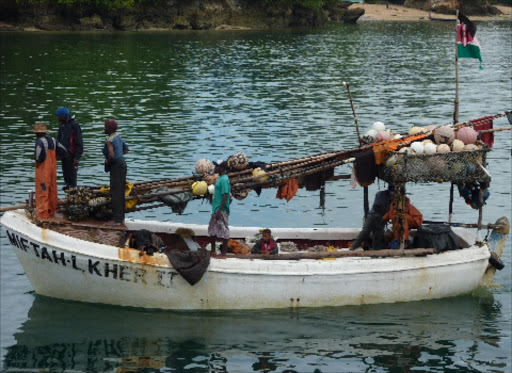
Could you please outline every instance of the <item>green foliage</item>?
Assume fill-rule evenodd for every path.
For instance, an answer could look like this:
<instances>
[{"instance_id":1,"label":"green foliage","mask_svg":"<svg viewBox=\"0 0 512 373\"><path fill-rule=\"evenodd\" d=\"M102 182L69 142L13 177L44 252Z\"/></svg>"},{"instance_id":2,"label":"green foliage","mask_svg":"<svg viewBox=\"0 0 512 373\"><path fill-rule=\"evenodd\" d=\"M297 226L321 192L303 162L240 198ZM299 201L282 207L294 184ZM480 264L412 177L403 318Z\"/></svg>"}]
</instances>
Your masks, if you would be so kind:
<instances>
[{"instance_id":1,"label":"green foliage","mask_svg":"<svg viewBox=\"0 0 512 373\"><path fill-rule=\"evenodd\" d=\"M52 4L68 6L73 6L77 5L90 6L111 10L116 9L128 9L133 7L137 3L155 3L163 0L16 0L17 3L21 5L48 5ZM299 5L309 9L317 10L321 10L324 6L334 4L342 0L258 0L262 3L269 6L273 5L291 7Z\"/></svg>"},{"instance_id":2,"label":"green foliage","mask_svg":"<svg viewBox=\"0 0 512 373\"><path fill-rule=\"evenodd\" d=\"M131 8L136 2L140 3L145 2L156 2L153 0L16 0L17 3L23 5L23 4L34 5L48 5L52 4L68 6L77 5L90 5L106 9L114 9Z\"/></svg>"}]
</instances>

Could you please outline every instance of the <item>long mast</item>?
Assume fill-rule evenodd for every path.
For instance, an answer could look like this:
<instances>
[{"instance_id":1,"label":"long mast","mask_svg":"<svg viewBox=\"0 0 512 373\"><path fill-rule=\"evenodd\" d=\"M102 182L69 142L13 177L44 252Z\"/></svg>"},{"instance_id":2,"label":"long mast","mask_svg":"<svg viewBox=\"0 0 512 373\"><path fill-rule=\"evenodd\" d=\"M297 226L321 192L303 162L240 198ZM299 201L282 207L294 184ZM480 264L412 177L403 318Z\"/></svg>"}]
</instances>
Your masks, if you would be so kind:
<instances>
[{"instance_id":1,"label":"long mast","mask_svg":"<svg viewBox=\"0 0 512 373\"><path fill-rule=\"evenodd\" d=\"M459 93L458 60L458 36L459 10L457 7L456 14L456 19L455 26L456 34L455 32L456 37L455 38L455 62L456 82L456 86L454 106L454 124L457 124L459 119Z\"/></svg>"}]
</instances>

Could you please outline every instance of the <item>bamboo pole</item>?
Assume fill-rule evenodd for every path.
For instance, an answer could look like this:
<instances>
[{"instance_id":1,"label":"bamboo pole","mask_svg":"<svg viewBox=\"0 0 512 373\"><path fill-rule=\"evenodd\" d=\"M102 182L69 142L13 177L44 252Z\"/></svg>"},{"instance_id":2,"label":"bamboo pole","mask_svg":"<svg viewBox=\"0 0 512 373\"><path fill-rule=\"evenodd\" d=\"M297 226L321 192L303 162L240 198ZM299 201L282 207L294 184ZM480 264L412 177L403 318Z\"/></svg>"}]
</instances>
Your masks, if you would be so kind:
<instances>
[{"instance_id":1,"label":"bamboo pole","mask_svg":"<svg viewBox=\"0 0 512 373\"><path fill-rule=\"evenodd\" d=\"M459 85L458 62L458 40L457 42L458 28L459 10L457 7L456 14L455 30L456 30L455 36L456 34L455 41L455 62L456 84L455 99L454 106L454 123L458 123L459 117Z\"/></svg>"},{"instance_id":2,"label":"bamboo pole","mask_svg":"<svg viewBox=\"0 0 512 373\"><path fill-rule=\"evenodd\" d=\"M345 82L343 82L343 83L347 90L352 110L356 127L359 145L361 147L363 144L362 137L361 139L359 128L357 117L353 103L353 102L350 90L349 84ZM366 218L369 212L369 205L368 186L364 186L363 188L364 206L364 217Z\"/></svg>"},{"instance_id":3,"label":"bamboo pole","mask_svg":"<svg viewBox=\"0 0 512 373\"><path fill-rule=\"evenodd\" d=\"M449 210L449 216L448 220L451 224L452 220L453 211L454 193L454 183L452 182L450 186L450 193Z\"/></svg>"},{"instance_id":4,"label":"bamboo pole","mask_svg":"<svg viewBox=\"0 0 512 373\"><path fill-rule=\"evenodd\" d=\"M456 227L469 228L478 228L478 224L470 223L461 223L445 222L431 221L425 220L424 219L423 224L436 225L443 225ZM484 229L498 229L502 226L501 225L493 224L481 224L481 228Z\"/></svg>"},{"instance_id":5,"label":"bamboo pole","mask_svg":"<svg viewBox=\"0 0 512 373\"><path fill-rule=\"evenodd\" d=\"M509 130L512 130L512 127L508 127L504 128L492 129L484 130L480 130L477 132L484 133L497 132Z\"/></svg>"},{"instance_id":6,"label":"bamboo pole","mask_svg":"<svg viewBox=\"0 0 512 373\"><path fill-rule=\"evenodd\" d=\"M27 205L25 202L24 204L20 204L11 206L2 207L0 208L0 212L12 211L13 210L23 209L27 207Z\"/></svg>"}]
</instances>

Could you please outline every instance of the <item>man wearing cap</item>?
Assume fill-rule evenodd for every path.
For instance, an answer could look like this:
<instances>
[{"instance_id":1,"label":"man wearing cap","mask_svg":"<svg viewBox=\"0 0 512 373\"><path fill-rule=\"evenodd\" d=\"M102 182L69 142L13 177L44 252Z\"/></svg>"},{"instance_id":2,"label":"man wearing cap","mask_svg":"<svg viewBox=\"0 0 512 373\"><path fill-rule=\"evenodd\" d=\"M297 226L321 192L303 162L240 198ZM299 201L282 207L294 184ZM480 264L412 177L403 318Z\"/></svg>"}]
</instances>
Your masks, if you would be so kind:
<instances>
[{"instance_id":1,"label":"man wearing cap","mask_svg":"<svg viewBox=\"0 0 512 373\"><path fill-rule=\"evenodd\" d=\"M55 139L47 135L48 130L45 123L36 123L33 130L37 138L35 146L35 180L36 202L36 216L41 219L47 219L53 216L57 208L57 168L56 163L57 157L61 158L67 155L66 149Z\"/></svg>"},{"instance_id":2,"label":"man wearing cap","mask_svg":"<svg viewBox=\"0 0 512 373\"><path fill-rule=\"evenodd\" d=\"M78 122L71 116L68 108L64 106L58 108L56 114L59 122L58 141L65 147L68 152L68 155L62 159L62 168L65 184L64 190L72 187L76 187L77 183L77 172L80 159L83 154L83 144L81 128Z\"/></svg>"},{"instance_id":3,"label":"man wearing cap","mask_svg":"<svg viewBox=\"0 0 512 373\"><path fill-rule=\"evenodd\" d=\"M225 258L227 252L229 236L229 230L228 223L231 188L229 179L226 173L227 167L227 163L220 160L218 162L214 162L215 166L214 172L220 175L216 182L214 195L212 203L212 213L208 228L208 232L211 237L211 256L216 256L215 245L217 238L222 239L221 257Z\"/></svg>"}]
</instances>

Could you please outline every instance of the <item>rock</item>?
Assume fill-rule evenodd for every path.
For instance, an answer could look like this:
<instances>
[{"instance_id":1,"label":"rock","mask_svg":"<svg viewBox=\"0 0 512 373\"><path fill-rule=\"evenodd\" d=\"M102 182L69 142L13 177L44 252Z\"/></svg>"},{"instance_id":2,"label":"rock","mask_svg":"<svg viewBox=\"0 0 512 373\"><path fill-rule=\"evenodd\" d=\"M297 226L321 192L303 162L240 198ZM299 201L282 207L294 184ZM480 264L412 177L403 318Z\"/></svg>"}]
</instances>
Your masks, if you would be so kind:
<instances>
[{"instance_id":1,"label":"rock","mask_svg":"<svg viewBox=\"0 0 512 373\"><path fill-rule=\"evenodd\" d=\"M365 9L361 8L356 8L352 9L348 9L343 17L343 22L346 23L356 23L356 22L360 17L364 15L365 11Z\"/></svg>"},{"instance_id":2,"label":"rock","mask_svg":"<svg viewBox=\"0 0 512 373\"><path fill-rule=\"evenodd\" d=\"M104 25L102 20L100 16L96 14L92 15L93 16L79 18L79 20L80 24L86 28L93 28L100 29L104 28Z\"/></svg>"},{"instance_id":3,"label":"rock","mask_svg":"<svg viewBox=\"0 0 512 373\"><path fill-rule=\"evenodd\" d=\"M129 15L121 14L115 21L114 25L116 29L128 31L131 31L136 30L136 23L135 16L131 15Z\"/></svg>"},{"instance_id":4,"label":"rock","mask_svg":"<svg viewBox=\"0 0 512 373\"><path fill-rule=\"evenodd\" d=\"M129 8L108 9L92 5L71 7L63 2L53 1L43 4L36 2L19 3L15 0L0 0L0 28L5 30L31 28L37 28L43 30L102 30L177 29L181 30L190 29L267 29L288 28L294 26L308 27L325 26L330 20L354 23L365 11L359 8L349 9L350 3L337 4L333 2L325 5L323 9L314 9L297 3L244 0L169 0L136 2Z\"/></svg>"}]
</instances>

